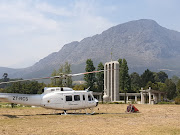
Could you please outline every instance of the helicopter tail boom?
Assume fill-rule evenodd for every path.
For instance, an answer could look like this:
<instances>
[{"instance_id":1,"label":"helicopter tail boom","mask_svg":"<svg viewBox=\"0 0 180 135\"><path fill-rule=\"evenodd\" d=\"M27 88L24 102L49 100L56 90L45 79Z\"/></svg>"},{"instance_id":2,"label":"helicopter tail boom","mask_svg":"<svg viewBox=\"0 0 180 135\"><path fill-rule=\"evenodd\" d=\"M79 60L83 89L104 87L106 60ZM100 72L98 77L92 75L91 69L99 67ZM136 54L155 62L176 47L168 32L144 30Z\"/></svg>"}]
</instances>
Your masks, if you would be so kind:
<instances>
[{"instance_id":1,"label":"helicopter tail boom","mask_svg":"<svg viewBox=\"0 0 180 135\"><path fill-rule=\"evenodd\" d=\"M39 94L23 94L7 93L0 93L0 101L5 102L13 103L18 104L30 105L39 106L41 105L41 95Z\"/></svg>"}]
</instances>

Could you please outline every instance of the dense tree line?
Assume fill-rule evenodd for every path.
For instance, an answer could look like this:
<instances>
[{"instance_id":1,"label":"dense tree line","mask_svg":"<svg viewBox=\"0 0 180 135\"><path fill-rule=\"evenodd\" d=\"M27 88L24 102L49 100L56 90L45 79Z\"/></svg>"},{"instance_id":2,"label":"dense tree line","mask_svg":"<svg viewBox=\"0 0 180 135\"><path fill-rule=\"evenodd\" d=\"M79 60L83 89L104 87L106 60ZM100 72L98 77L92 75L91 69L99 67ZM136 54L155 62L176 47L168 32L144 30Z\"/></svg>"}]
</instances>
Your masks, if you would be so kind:
<instances>
[{"instance_id":1,"label":"dense tree line","mask_svg":"<svg viewBox=\"0 0 180 135\"><path fill-rule=\"evenodd\" d=\"M27 81L29 82L19 82L8 84L8 86L2 89L0 89L0 93L14 93L29 94L40 94L42 93L44 88L46 85L43 83L39 83L36 81L31 81L33 82Z\"/></svg>"},{"instance_id":2,"label":"dense tree line","mask_svg":"<svg viewBox=\"0 0 180 135\"><path fill-rule=\"evenodd\" d=\"M173 99L178 96L180 96L180 80L178 77L174 76L173 75L172 79L169 79L167 74L166 73L162 71L158 72L153 72L148 69L144 71L145 72L141 75L137 74L139 73L134 72L130 74L128 72L129 68L128 67L127 61L124 59L120 59L118 60L119 64L119 84L120 92L126 93L129 92L139 93L140 88L147 89L150 87L155 90L156 90L168 93L167 94L167 98L169 99ZM104 73L102 72L98 73L94 74L88 74L84 76L84 80L87 82L86 85L86 86L91 88L91 90L96 91L102 91L103 93L104 85ZM86 71L89 72L96 70L91 59L88 59L86 62ZM103 70L104 68L103 64L101 63L100 63L97 70Z\"/></svg>"},{"instance_id":3,"label":"dense tree line","mask_svg":"<svg viewBox=\"0 0 180 135\"><path fill-rule=\"evenodd\" d=\"M127 62L125 59L120 59L118 60L119 64L119 80L120 92L138 92L142 88L147 89L150 87L155 90L157 90L168 93L167 94L167 98L170 99L174 99L174 98L179 96L180 98L180 80L177 76L173 76L170 80L167 74L166 73L162 71L158 72L153 72L148 69L144 71L145 72L141 75L135 72L129 74L128 71L129 70ZM90 90L99 92L103 92L104 88L104 72L97 72L99 73L86 74L84 75L84 79L86 82L86 84L76 85L73 87L72 85L72 81L71 77L58 78L52 79L50 84L46 85L43 83L39 83L36 81L20 82L9 84L5 84L0 86L0 92L12 93L16 93L33 94L42 93L42 89L47 86L58 86L62 87L63 86L72 87L76 90L81 89L81 90L90 87ZM57 76L71 73L71 66L67 61L65 64L60 66L59 70L54 70L51 75L53 76ZM85 67L86 72L90 72L96 70L91 59L87 59L86 64L86 69ZM7 81L11 81L12 79L9 79L7 73L5 73L0 81L1 82ZM98 65L97 70L104 70L104 66L102 62L101 61Z\"/></svg>"},{"instance_id":4,"label":"dense tree line","mask_svg":"<svg viewBox=\"0 0 180 135\"><path fill-rule=\"evenodd\" d=\"M165 92L167 93L167 97L168 99L172 99L176 97L178 94L178 90L176 88L176 84L171 80L173 79L169 79L167 74L165 72L161 71L157 73L155 72L151 72L148 68L147 71L146 69L142 75L137 74L139 73L134 72L130 75L131 79L131 85L132 91L137 92L142 88L147 89L150 87L155 90L159 90L160 91Z\"/></svg>"}]
</instances>

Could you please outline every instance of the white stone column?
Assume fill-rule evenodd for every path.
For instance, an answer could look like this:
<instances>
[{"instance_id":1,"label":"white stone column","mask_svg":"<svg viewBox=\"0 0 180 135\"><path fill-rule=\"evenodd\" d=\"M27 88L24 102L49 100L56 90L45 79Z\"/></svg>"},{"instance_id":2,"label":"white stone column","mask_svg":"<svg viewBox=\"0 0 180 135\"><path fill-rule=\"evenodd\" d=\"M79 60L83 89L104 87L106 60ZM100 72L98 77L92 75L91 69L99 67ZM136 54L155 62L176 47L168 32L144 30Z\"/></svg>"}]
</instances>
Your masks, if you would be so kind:
<instances>
[{"instance_id":1,"label":"white stone column","mask_svg":"<svg viewBox=\"0 0 180 135\"><path fill-rule=\"evenodd\" d=\"M142 91L141 94L141 104L144 104L144 96Z\"/></svg>"},{"instance_id":2,"label":"white stone column","mask_svg":"<svg viewBox=\"0 0 180 135\"><path fill-rule=\"evenodd\" d=\"M102 95L99 95L99 101L102 101Z\"/></svg>"},{"instance_id":3,"label":"white stone column","mask_svg":"<svg viewBox=\"0 0 180 135\"><path fill-rule=\"evenodd\" d=\"M151 104L151 92L147 92L149 93L149 104Z\"/></svg>"},{"instance_id":4,"label":"white stone column","mask_svg":"<svg viewBox=\"0 0 180 135\"><path fill-rule=\"evenodd\" d=\"M129 100L127 95L126 94L127 98L126 97L127 101L126 99L127 102Z\"/></svg>"},{"instance_id":5,"label":"white stone column","mask_svg":"<svg viewBox=\"0 0 180 135\"><path fill-rule=\"evenodd\" d=\"M154 94L155 98L154 101L155 99L155 103L158 103L157 96L157 94Z\"/></svg>"},{"instance_id":6,"label":"white stone column","mask_svg":"<svg viewBox=\"0 0 180 135\"><path fill-rule=\"evenodd\" d=\"M120 100L119 95L119 62L115 62L114 69L115 67L114 74L114 78L115 76L114 81L114 99L115 101L119 101Z\"/></svg>"},{"instance_id":7,"label":"white stone column","mask_svg":"<svg viewBox=\"0 0 180 135\"><path fill-rule=\"evenodd\" d=\"M137 96L135 96L135 102L137 102Z\"/></svg>"},{"instance_id":8,"label":"white stone column","mask_svg":"<svg viewBox=\"0 0 180 135\"><path fill-rule=\"evenodd\" d=\"M107 74L106 79L107 79L106 90L107 94L106 92L107 96L109 96L109 76L108 69L109 71L109 66L110 65L106 64L107 68L107 72L106 76Z\"/></svg>"},{"instance_id":9,"label":"white stone column","mask_svg":"<svg viewBox=\"0 0 180 135\"><path fill-rule=\"evenodd\" d=\"M158 99L160 103L161 101L161 93L158 93L159 98Z\"/></svg>"},{"instance_id":10,"label":"white stone column","mask_svg":"<svg viewBox=\"0 0 180 135\"><path fill-rule=\"evenodd\" d=\"M153 104L155 104L155 94L153 92L152 96L153 94Z\"/></svg>"},{"instance_id":11,"label":"white stone column","mask_svg":"<svg viewBox=\"0 0 180 135\"><path fill-rule=\"evenodd\" d=\"M109 64L107 64L107 94L110 100L110 70L109 72L110 68L109 70Z\"/></svg>"},{"instance_id":12,"label":"white stone column","mask_svg":"<svg viewBox=\"0 0 180 135\"><path fill-rule=\"evenodd\" d=\"M107 64L105 64L104 67L105 71L104 69L104 94L107 95Z\"/></svg>"},{"instance_id":13,"label":"white stone column","mask_svg":"<svg viewBox=\"0 0 180 135\"><path fill-rule=\"evenodd\" d=\"M114 79L113 76L114 78L113 72L114 72L112 68L113 63L112 65L112 63L109 64L110 66L109 70L110 68L110 89L111 93L110 91L111 95L110 93L111 101L112 103L114 100L114 87L112 86L114 86L113 82L114 84L113 79Z\"/></svg>"}]
</instances>

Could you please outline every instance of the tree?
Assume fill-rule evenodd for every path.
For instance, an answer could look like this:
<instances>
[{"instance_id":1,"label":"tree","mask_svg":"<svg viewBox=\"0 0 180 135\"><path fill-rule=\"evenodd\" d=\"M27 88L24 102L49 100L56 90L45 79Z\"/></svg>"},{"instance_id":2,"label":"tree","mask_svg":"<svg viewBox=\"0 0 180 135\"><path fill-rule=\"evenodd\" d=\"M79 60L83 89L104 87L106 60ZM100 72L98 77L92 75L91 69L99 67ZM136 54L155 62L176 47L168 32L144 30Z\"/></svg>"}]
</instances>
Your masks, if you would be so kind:
<instances>
[{"instance_id":1,"label":"tree","mask_svg":"<svg viewBox=\"0 0 180 135\"><path fill-rule=\"evenodd\" d=\"M120 84L120 90L124 91L128 92L127 91L131 89L130 77L128 73L129 68L128 67L127 62L124 58L122 62L123 63L118 64L120 65L120 70L119 72L120 76L119 75L120 82L119 86ZM120 60L119 60L120 62L122 61Z\"/></svg>"},{"instance_id":2,"label":"tree","mask_svg":"<svg viewBox=\"0 0 180 135\"><path fill-rule=\"evenodd\" d=\"M4 78L0 79L0 82L5 82L9 81L8 74L9 73L4 73L2 77ZM7 87L7 84L2 84L0 87L0 88L4 88Z\"/></svg>"},{"instance_id":3,"label":"tree","mask_svg":"<svg viewBox=\"0 0 180 135\"><path fill-rule=\"evenodd\" d=\"M123 74L124 86L124 90L128 92L131 90L131 82L130 77L128 73L129 68L128 67L127 62L124 58L123 61L122 66L123 70Z\"/></svg>"},{"instance_id":4,"label":"tree","mask_svg":"<svg viewBox=\"0 0 180 135\"><path fill-rule=\"evenodd\" d=\"M5 89L5 92L8 93L14 93L29 94L35 94L40 93L38 94L42 93L42 89L46 86L44 83L38 83L37 81L34 81L30 82L19 82L13 83L8 87Z\"/></svg>"},{"instance_id":5,"label":"tree","mask_svg":"<svg viewBox=\"0 0 180 135\"><path fill-rule=\"evenodd\" d=\"M51 84L52 86L56 86L56 78L52 78L54 79L51 79ZM52 76L56 76L57 74L57 70L56 72L55 68L51 75Z\"/></svg>"},{"instance_id":6,"label":"tree","mask_svg":"<svg viewBox=\"0 0 180 135\"><path fill-rule=\"evenodd\" d=\"M177 96L180 96L180 79L179 79L176 86L176 92Z\"/></svg>"},{"instance_id":7,"label":"tree","mask_svg":"<svg viewBox=\"0 0 180 135\"><path fill-rule=\"evenodd\" d=\"M99 92L103 92L104 88L104 72L98 72L97 74L96 72L97 84L97 91ZM103 70L104 70L104 66L102 62L100 62L97 69L98 71Z\"/></svg>"},{"instance_id":8,"label":"tree","mask_svg":"<svg viewBox=\"0 0 180 135\"><path fill-rule=\"evenodd\" d=\"M141 80L139 74L135 72L134 72L130 75L131 81L131 86L132 92L139 92L140 88Z\"/></svg>"},{"instance_id":9,"label":"tree","mask_svg":"<svg viewBox=\"0 0 180 135\"><path fill-rule=\"evenodd\" d=\"M179 80L179 77L178 77L174 75L174 77L173 75L171 79L176 85Z\"/></svg>"},{"instance_id":10,"label":"tree","mask_svg":"<svg viewBox=\"0 0 180 135\"><path fill-rule=\"evenodd\" d=\"M94 84L96 80L95 75L96 74L92 73L90 74L85 74L84 77L85 82L86 80L87 86L88 88L89 86L91 91L92 90L94 89ZM91 59L87 59L86 64L85 72L86 71L87 72L91 72L95 70L95 68L93 64L93 61Z\"/></svg>"},{"instance_id":11,"label":"tree","mask_svg":"<svg viewBox=\"0 0 180 135\"><path fill-rule=\"evenodd\" d=\"M84 90L86 86L84 85L86 84L78 84L80 85L76 84L73 88L73 90Z\"/></svg>"},{"instance_id":12,"label":"tree","mask_svg":"<svg viewBox=\"0 0 180 135\"><path fill-rule=\"evenodd\" d=\"M71 66L67 61L64 66L64 72L62 73L66 74L70 74L72 71L71 70ZM72 87L72 78L70 76L66 76L64 79L66 80L64 82L65 86L70 87Z\"/></svg>"},{"instance_id":13,"label":"tree","mask_svg":"<svg viewBox=\"0 0 180 135\"><path fill-rule=\"evenodd\" d=\"M60 76L64 74L63 71L64 73L64 65L60 65L60 67L57 72L57 75L61 75ZM57 78L57 82L56 80L57 83L57 86L63 87L63 78Z\"/></svg>"},{"instance_id":14,"label":"tree","mask_svg":"<svg viewBox=\"0 0 180 135\"><path fill-rule=\"evenodd\" d=\"M165 72L161 71L157 73L154 73L154 79L156 82L160 82L164 83L165 81L168 77L168 76Z\"/></svg>"},{"instance_id":15,"label":"tree","mask_svg":"<svg viewBox=\"0 0 180 135\"><path fill-rule=\"evenodd\" d=\"M126 102L126 93L130 91L131 89L131 82L130 77L128 73L129 68L128 67L127 62L124 58L123 60L121 59L117 60L119 61L119 71L120 69L119 74L119 79L120 91L123 91L125 94L125 104Z\"/></svg>"},{"instance_id":16,"label":"tree","mask_svg":"<svg viewBox=\"0 0 180 135\"><path fill-rule=\"evenodd\" d=\"M68 87L72 87L72 80L70 76L66 76L63 78L57 78L51 79L51 86L60 86L60 87L64 86ZM64 65L60 65L60 69L59 67L58 71L54 70L51 75L52 76L61 76L66 75L71 73L71 66L67 61Z\"/></svg>"},{"instance_id":17,"label":"tree","mask_svg":"<svg viewBox=\"0 0 180 135\"><path fill-rule=\"evenodd\" d=\"M159 82L157 83L158 87L158 90L164 92L166 91L167 85L164 83Z\"/></svg>"},{"instance_id":18,"label":"tree","mask_svg":"<svg viewBox=\"0 0 180 135\"><path fill-rule=\"evenodd\" d=\"M118 60L119 64L119 91L122 92L123 92L123 85L122 87L123 81L123 74L122 63L122 59L120 59Z\"/></svg>"},{"instance_id":19,"label":"tree","mask_svg":"<svg viewBox=\"0 0 180 135\"><path fill-rule=\"evenodd\" d=\"M5 82L9 81L8 74L9 73L5 73L4 72L3 77L4 82Z\"/></svg>"},{"instance_id":20,"label":"tree","mask_svg":"<svg viewBox=\"0 0 180 135\"><path fill-rule=\"evenodd\" d=\"M158 85L157 83L153 83L150 81L146 84L145 89L149 89L150 86L153 90L159 90Z\"/></svg>"},{"instance_id":21,"label":"tree","mask_svg":"<svg viewBox=\"0 0 180 135\"><path fill-rule=\"evenodd\" d=\"M154 76L153 72L152 72L148 69L146 70L145 71L141 76L141 84L144 88L149 81L153 83L154 83Z\"/></svg>"},{"instance_id":22,"label":"tree","mask_svg":"<svg viewBox=\"0 0 180 135\"><path fill-rule=\"evenodd\" d=\"M171 79L166 79L165 83L167 87L166 89L167 97L168 99L172 99L176 97L176 87L175 83L173 83Z\"/></svg>"}]
</instances>

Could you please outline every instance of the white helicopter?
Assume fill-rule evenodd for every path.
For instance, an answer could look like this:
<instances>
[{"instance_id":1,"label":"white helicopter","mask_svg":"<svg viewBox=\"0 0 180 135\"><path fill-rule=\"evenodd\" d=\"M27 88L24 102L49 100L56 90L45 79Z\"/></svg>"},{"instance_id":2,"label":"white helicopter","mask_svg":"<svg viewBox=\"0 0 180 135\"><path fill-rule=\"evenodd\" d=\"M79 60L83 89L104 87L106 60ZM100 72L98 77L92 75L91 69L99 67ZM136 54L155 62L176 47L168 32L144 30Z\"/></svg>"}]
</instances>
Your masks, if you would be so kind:
<instances>
[{"instance_id":1,"label":"white helicopter","mask_svg":"<svg viewBox=\"0 0 180 135\"><path fill-rule=\"evenodd\" d=\"M67 110L71 110L88 109L88 108L92 111L94 110L92 109L98 105L98 100L93 97L92 91L87 90L89 89L84 90L80 90L76 91L71 88L65 87L45 87L44 90L45 91L41 94L27 94L7 93L0 93L0 101L5 102L34 106L39 106L45 108L59 110L63 110L65 115ZM102 70L98 71L95 71L83 73L74 74L70 74L58 76L49 77L41 78L37 78L21 80L5 82L1 82L0 84L4 84L16 82L20 82L27 81L44 79L63 78L70 76L75 76L92 73L100 72L104 71ZM91 112L92 115L95 112Z\"/></svg>"}]
</instances>

